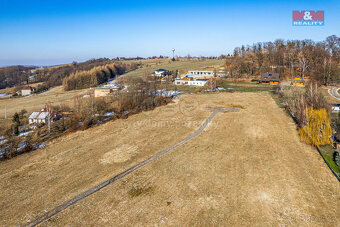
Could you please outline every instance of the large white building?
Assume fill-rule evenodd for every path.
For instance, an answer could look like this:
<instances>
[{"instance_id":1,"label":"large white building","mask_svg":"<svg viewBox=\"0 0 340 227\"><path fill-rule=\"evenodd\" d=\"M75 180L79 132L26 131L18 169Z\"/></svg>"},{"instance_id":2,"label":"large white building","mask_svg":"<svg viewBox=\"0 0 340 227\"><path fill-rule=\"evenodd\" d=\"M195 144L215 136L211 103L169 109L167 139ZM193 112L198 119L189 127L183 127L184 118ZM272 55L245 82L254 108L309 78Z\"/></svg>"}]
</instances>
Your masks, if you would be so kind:
<instances>
[{"instance_id":1,"label":"large white building","mask_svg":"<svg viewBox=\"0 0 340 227\"><path fill-rule=\"evenodd\" d=\"M215 71L209 71L195 70L191 70L193 71L188 71L187 77L200 78L204 78L213 77L215 75ZM219 77L226 77L227 75L228 74L224 71L216 71L216 76Z\"/></svg>"},{"instance_id":2,"label":"large white building","mask_svg":"<svg viewBox=\"0 0 340 227\"><path fill-rule=\"evenodd\" d=\"M180 85L197 86L203 86L207 83L208 79L198 79L194 80L176 79L174 82L175 85Z\"/></svg>"}]
</instances>

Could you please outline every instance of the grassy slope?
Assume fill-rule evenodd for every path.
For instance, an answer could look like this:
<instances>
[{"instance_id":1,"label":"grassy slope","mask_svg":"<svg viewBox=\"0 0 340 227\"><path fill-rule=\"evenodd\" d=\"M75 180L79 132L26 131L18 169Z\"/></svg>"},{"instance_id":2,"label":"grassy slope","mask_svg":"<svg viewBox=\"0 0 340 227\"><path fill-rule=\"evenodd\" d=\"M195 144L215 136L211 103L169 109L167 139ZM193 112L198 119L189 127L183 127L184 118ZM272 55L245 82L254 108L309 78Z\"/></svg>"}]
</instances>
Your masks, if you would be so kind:
<instances>
[{"instance_id":1,"label":"grassy slope","mask_svg":"<svg viewBox=\"0 0 340 227\"><path fill-rule=\"evenodd\" d=\"M21 97L8 99L4 99L0 100L0 119L4 118L4 110L6 105L7 111L7 116L10 117L16 112L21 111L19 110L25 109L29 112L40 110L43 106L44 107L47 102L51 102L54 104L62 104L60 103L71 104L72 102L72 98L77 95L88 92L88 89L82 90L69 91L65 92L61 86L52 88L52 89L46 92L40 94L27 97Z\"/></svg>"},{"instance_id":2,"label":"grassy slope","mask_svg":"<svg viewBox=\"0 0 340 227\"><path fill-rule=\"evenodd\" d=\"M186 71L194 69L199 69L210 68L210 70L212 66L215 66L224 64L225 60L219 60L213 59L203 60L193 59L189 60L185 59L181 59L180 61L174 61L174 62L169 59L160 59L158 60L145 60L141 62L144 64L143 67L137 70L127 73L126 76L141 76L145 74L150 74L154 71L159 68L163 68L172 71L179 70L180 73L184 73Z\"/></svg>"},{"instance_id":3,"label":"grassy slope","mask_svg":"<svg viewBox=\"0 0 340 227\"><path fill-rule=\"evenodd\" d=\"M320 147L320 150L322 154L328 163L331 167L338 175L339 177L340 175L340 169L335 163L333 159L333 157L334 149L329 145L325 146Z\"/></svg>"},{"instance_id":4,"label":"grassy slope","mask_svg":"<svg viewBox=\"0 0 340 227\"><path fill-rule=\"evenodd\" d=\"M315 149L300 142L293 121L278 108L268 93L221 93L219 94L199 94L182 96L178 102L155 110L135 115L125 120L115 121L58 139L52 143L44 150L38 150L0 163L0 205L3 209L0 215L1 223L9 225L20 225L43 214L44 210L48 210L90 187L96 185L185 137L198 128L200 123L212 112L204 107L213 106L241 105L246 108L237 113L220 113L204 131L203 134L122 180L107 187L54 217L42 225L152 225L156 224L177 225L219 225L223 224L236 225L267 225L288 224L299 225L305 223L299 217L316 217L335 216L340 189L338 183Z\"/></svg>"},{"instance_id":5,"label":"grassy slope","mask_svg":"<svg viewBox=\"0 0 340 227\"><path fill-rule=\"evenodd\" d=\"M86 89L82 90L70 91L64 92L61 86L54 88L47 92L29 97L23 97L12 99L0 99L0 119L4 117L5 104L7 108L7 113L9 117L20 110L25 109L29 112L36 111L43 107L45 103L50 101L55 104L64 103L71 103L74 96L80 94L85 93ZM213 59L209 60L202 60L194 59L190 60L182 59L179 61L172 62L171 60L167 59L162 59L156 60L150 59L152 60L147 60L137 61L133 60L121 61L118 62L124 63L141 62L143 63L143 67L134 71L127 73L126 76L139 76L143 75L147 73L151 74L154 70L160 68L164 68L170 70L185 70L205 68L206 67L219 65L223 64L224 60L217 60ZM0 90L0 93L10 92L13 88Z\"/></svg>"}]
</instances>

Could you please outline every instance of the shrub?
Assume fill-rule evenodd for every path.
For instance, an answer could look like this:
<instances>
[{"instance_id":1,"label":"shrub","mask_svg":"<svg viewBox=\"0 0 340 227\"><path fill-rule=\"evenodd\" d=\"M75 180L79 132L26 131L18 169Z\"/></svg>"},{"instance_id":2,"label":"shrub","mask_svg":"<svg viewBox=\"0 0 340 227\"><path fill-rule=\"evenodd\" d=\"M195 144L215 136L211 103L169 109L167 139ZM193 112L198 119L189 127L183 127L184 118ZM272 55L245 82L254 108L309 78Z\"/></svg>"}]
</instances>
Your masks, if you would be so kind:
<instances>
[{"instance_id":1,"label":"shrub","mask_svg":"<svg viewBox=\"0 0 340 227\"><path fill-rule=\"evenodd\" d=\"M299 129L299 131L300 139L305 142L314 146L326 145L331 143L332 130L331 126L331 122L327 112L325 109L314 110L311 106L307 111L306 116L306 125L303 127Z\"/></svg>"}]
</instances>

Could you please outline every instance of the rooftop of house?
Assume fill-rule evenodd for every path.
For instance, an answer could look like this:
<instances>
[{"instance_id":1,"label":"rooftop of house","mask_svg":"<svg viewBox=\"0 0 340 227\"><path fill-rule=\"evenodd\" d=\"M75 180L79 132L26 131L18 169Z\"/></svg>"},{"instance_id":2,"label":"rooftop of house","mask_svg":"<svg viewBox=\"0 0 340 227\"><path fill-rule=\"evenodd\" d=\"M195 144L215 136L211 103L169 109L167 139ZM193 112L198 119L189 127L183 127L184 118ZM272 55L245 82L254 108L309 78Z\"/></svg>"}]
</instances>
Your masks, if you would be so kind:
<instances>
[{"instance_id":1,"label":"rooftop of house","mask_svg":"<svg viewBox=\"0 0 340 227\"><path fill-rule=\"evenodd\" d=\"M50 113L45 111L40 111L42 112L33 112L29 117L29 119L44 119L50 115Z\"/></svg>"},{"instance_id":2,"label":"rooftop of house","mask_svg":"<svg viewBox=\"0 0 340 227\"><path fill-rule=\"evenodd\" d=\"M109 90L112 88L108 87L96 87L93 89L97 90L96 89L100 90L98 89L103 90Z\"/></svg>"},{"instance_id":3,"label":"rooftop of house","mask_svg":"<svg viewBox=\"0 0 340 227\"><path fill-rule=\"evenodd\" d=\"M30 86L25 86L20 90L33 90L36 89Z\"/></svg>"},{"instance_id":4,"label":"rooftop of house","mask_svg":"<svg viewBox=\"0 0 340 227\"><path fill-rule=\"evenodd\" d=\"M167 70L163 69L159 69L155 70L155 72L167 72Z\"/></svg>"},{"instance_id":5,"label":"rooftop of house","mask_svg":"<svg viewBox=\"0 0 340 227\"><path fill-rule=\"evenodd\" d=\"M194 81L208 81L208 79L197 79Z\"/></svg>"}]
</instances>

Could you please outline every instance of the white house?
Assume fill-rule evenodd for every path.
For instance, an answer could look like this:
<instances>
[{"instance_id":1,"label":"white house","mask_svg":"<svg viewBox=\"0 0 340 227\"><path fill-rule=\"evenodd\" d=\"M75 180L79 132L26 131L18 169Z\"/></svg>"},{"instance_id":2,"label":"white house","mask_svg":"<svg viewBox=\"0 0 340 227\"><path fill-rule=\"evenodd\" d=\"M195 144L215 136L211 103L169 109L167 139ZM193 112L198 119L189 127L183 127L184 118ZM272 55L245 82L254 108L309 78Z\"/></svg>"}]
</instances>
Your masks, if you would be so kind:
<instances>
[{"instance_id":1,"label":"white house","mask_svg":"<svg viewBox=\"0 0 340 227\"><path fill-rule=\"evenodd\" d=\"M49 112L45 111L41 111L39 112L34 112L30 115L28 119L29 119L29 124L47 124L49 119L51 120L52 116L53 115Z\"/></svg>"},{"instance_id":2,"label":"white house","mask_svg":"<svg viewBox=\"0 0 340 227\"><path fill-rule=\"evenodd\" d=\"M32 87L28 86L26 86L24 87L16 93L19 95L24 96L28 96L32 94L36 89Z\"/></svg>"}]
</instances>

